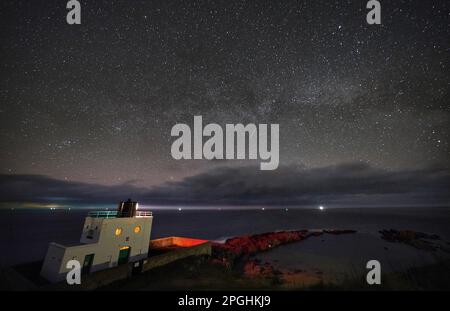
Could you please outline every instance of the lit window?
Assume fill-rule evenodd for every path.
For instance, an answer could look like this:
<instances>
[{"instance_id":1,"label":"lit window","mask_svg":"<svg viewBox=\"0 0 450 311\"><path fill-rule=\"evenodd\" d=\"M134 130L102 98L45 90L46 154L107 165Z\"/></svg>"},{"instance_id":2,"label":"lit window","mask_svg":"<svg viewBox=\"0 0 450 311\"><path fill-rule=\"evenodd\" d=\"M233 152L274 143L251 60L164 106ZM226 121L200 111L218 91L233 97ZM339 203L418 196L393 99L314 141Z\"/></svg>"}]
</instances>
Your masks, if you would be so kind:
<instances>
[{"instance_id":1,"label":"lit window","mask_svg":"<svg viewBox=\"0 0 450 311\"><path fill-rule=\"evenodd\" d=\"M141 231L141 227L140 226L136 226L134 229L135 234L136 233L139 233Z\"/></svg>"},{"instance_id":2,"label":"lit window","mask_svg":"<svg viewBox=\"0 0 450 311\"><path fill-rule=\"evenodd\" d=\"M116 228L115 233L116 236L120 236L122 233L122 228Z\"/></svg>"}]
</instances>

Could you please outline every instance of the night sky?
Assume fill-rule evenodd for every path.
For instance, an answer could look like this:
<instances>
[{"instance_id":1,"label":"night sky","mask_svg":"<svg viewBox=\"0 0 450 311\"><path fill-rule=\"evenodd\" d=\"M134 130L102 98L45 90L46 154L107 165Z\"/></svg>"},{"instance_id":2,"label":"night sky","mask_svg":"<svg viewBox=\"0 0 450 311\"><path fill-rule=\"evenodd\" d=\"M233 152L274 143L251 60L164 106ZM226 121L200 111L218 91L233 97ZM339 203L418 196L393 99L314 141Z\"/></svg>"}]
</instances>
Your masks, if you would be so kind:
<instances>
[{"instance_id":1,"label":"night sky","mask_svg":"<svg viewBox=\"0 0 450 311\"><path fill-rule=\"evenodd\" d=\"M299 181L303 172L321 172L320 168L351 170L350 178L358 185L359 169L382 183L388 178L392 185L411 180L404 172L414 172L435 189L448 184L450 149L450 93L450 1L382 1L382 25L367 25L366 0L254 1L82 1L81 25L67 25L66 20L66 1L20 1L2 0L0 6L0 74L0 172L6 181L24 176L103 186L117 185L134 189L158 186L151 193L163 198L169 184L172 196L181 186L189 194L192 183L205 185L204 175L234 181L219 195L222 199L240 187L248 175L236 172L247 171L268 184L250 195L254 199L270 192L266 188L274 174L284 181L297 171ZM193 124L193 115L202 115L205 123L280 123L280 169L275 172L259 172L255 165L260 162L228 160L173 160L170 151L173 140L169 132L176 123ZM314 176L323 176L327 181L332 174L309 175L313 184L323 185ZM280 183L277 194L282 195L287 186ZM332 185L321 190L337 190ZM437 169L440 180L434 178ZM442 200L448 203L448 195Z\"/></svg>"}]
</instances>

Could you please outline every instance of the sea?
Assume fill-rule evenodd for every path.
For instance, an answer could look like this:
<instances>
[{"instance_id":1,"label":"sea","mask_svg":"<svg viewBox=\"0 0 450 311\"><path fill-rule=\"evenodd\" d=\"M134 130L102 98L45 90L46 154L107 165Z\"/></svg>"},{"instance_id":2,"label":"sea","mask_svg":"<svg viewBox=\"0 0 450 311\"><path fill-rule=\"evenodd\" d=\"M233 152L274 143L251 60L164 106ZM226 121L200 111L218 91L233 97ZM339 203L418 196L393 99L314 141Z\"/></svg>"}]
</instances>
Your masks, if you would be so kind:
<instances>
[{"instance_id":1,"label":"sea","mask_svg":"<svg viewBox=\"0 0 450 311\"><path fill-rule=\"evenodd\" d=\"M170 236L179 236L206 239L218 242L222 242L231 237L268 232L286 230L317 229L350 229L357 230L357 234L341 235L325 235L290 244L258 255L258 259L284 268L295 269L314 268L319 266L323 271L328 268L341 270L365 267L367 261L374 259L384 262L387 270L395 270L432 263L446 254L425 252L400 243L393 243L382 240L378 230L387 229L410 230L439 235L443 241L450 241L450 207L396 207L326 208L320 211L318 208L272 207L267 206L248 209L193 209L163 208L153 209L152 239ZM88 210L72 208L56 209L44 209L2 208L0 212L0 266L10 266L40 260L44 257L49 243L72 244L78 242Z\"/></svg>"}]
</instances>

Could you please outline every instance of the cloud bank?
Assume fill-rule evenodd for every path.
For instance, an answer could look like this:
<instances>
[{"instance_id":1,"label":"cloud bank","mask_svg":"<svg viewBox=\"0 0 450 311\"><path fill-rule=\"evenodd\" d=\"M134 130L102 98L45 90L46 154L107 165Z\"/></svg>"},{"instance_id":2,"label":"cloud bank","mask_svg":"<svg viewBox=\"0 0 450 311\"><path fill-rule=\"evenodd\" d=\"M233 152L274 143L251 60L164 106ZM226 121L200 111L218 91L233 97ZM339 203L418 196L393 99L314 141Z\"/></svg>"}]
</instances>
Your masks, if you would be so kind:
<instances>
[{"instance_id":1,"label":"cloud bank","mask_svg":"<svg viewBox=\"0 0 450 311\"><path fill-rule=\"evenodd\" d=\"M307 168L299 166L281 166L277 171L261 171L256 167L221 167L175 182L166 183L152 188L139 188L129 183L120 185L109 186L59 180L39 175L0 175L0 201L17 201L26 202L45 201L49 199L83 203L115 203L130 197L146 204L171 205L301 205L328 204L338 206L359 206L434 205L450 206L450 170L432 168L416 170L386 170L359 163L352 163L318 168Z\"/></svg>"}]
</instances>

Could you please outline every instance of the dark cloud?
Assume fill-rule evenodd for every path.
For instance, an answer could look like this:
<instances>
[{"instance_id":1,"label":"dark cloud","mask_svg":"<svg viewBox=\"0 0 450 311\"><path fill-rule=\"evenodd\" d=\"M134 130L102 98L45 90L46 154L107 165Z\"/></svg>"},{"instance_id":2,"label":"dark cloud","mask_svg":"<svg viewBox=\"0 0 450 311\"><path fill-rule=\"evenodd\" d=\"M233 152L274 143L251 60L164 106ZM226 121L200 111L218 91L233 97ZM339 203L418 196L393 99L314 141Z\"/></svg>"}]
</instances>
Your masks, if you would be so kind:
<instances>
[{"instance_id":1,"label":"dark cloud","mask_svg":"<svg viewBox=\"0 0 450 311\"><path fill-rule=\"evenodd\" d=\"M101 202L104 203L114 203L130 197L141 197L148 189L135 187L131 182L127 182L121 185L112 186L108 186L78 182L60 180L40 175L0 175L0 193L1 201L38 202L53 200L57 201L59 200L68 202L91 203Z\"/></svg>"},{"instance_id":2,"label":"dark cloud","mask_svg":"<svg viewBox=\"0 0 450 311\"><path fill-rule=\"evenodd\" d=\"M271 204L269 205L332 203L342 205L349 204L392 205L401 204L446 204L450 203L448 191L450 184L450 174L448 170L434 169L391 171L375 168L365 164L356 163L318 168L307 168L299 166L284 166L275 171L261 171L254 167L230 168L220 168L187 178L180 182L169 183L153 189L151 192L153 199L170 200L176 202L216 204Z\"/></svg>"},{"instance_id":3,"label":"dark cloud","mask_svg":"<svg viewBox=\"0 0 450 311\"><path fill-rule=\"evenodd\" d=\"M256 205L260 204L275 205L297 205L326 204L338 206L361 205L385 206L392 205L449 205L450 174L448 170L433 168L414 170L386 170L359 163L353 163L317 168L308 168L300 166L283 166L275 171L261 171L256 167L222 167L175 182L166 183L149 189L136 187L130 183L114 186L106 186L76 182L62 181L43 176L29 175L0 175L0 193L3 201L41 201L45 198L64 198L68 201L85 202L103 202L114 203L130 196L148 204L213 205Z\"/></svg>"}]
</instances>

